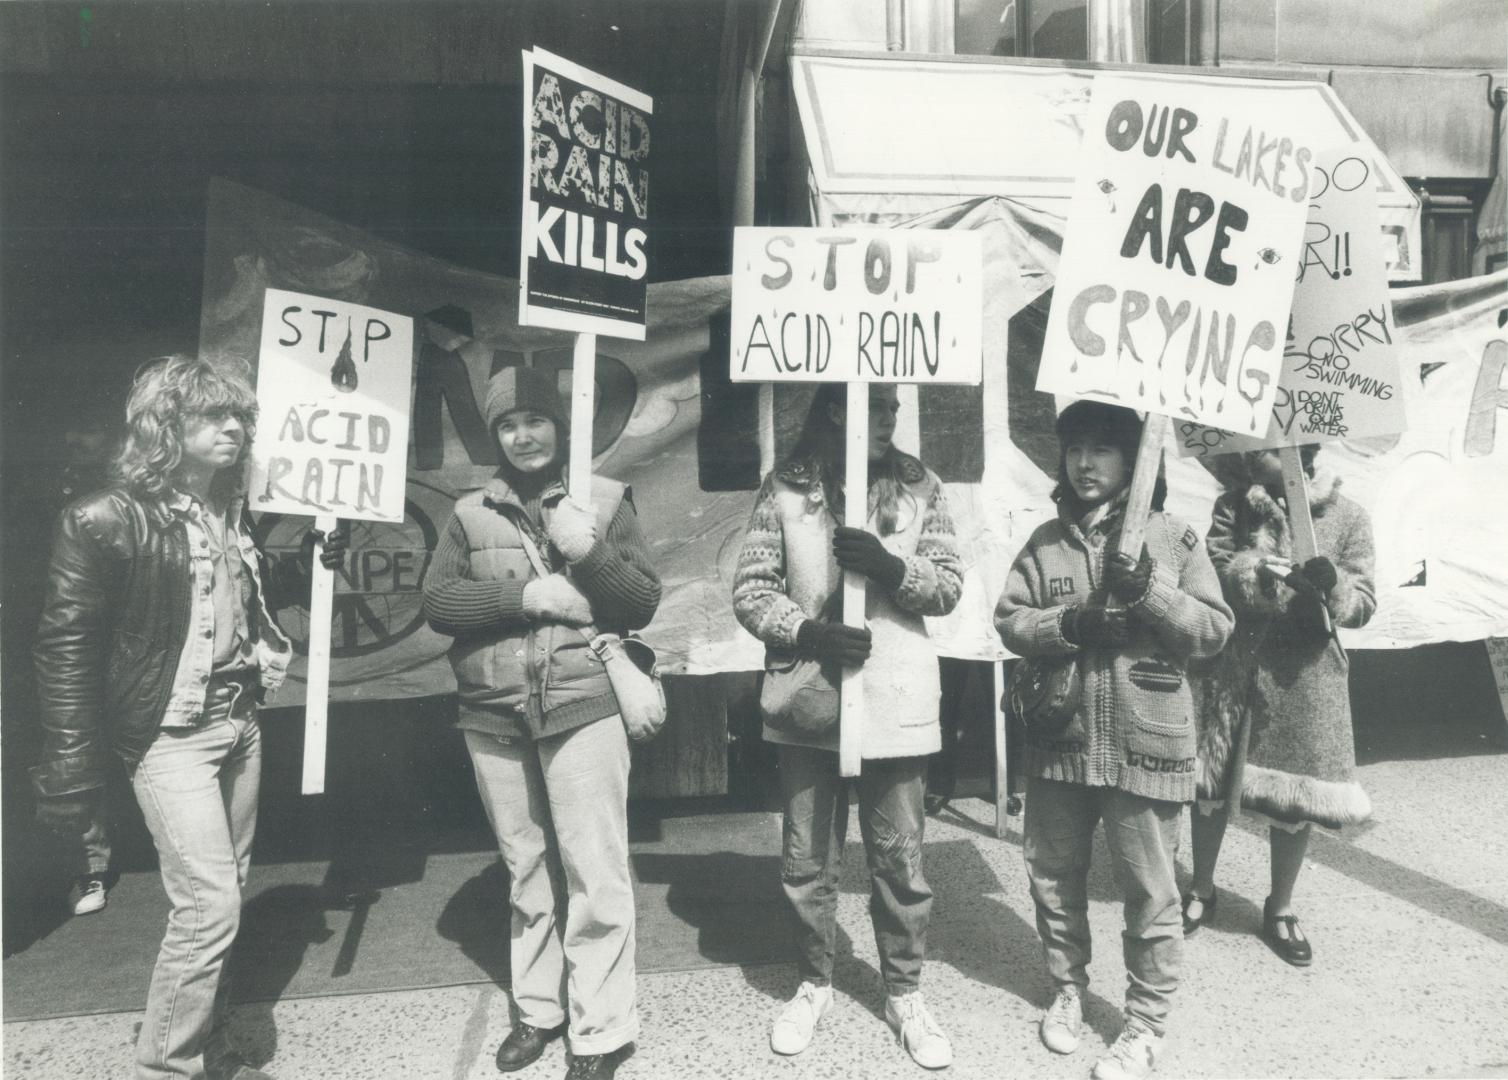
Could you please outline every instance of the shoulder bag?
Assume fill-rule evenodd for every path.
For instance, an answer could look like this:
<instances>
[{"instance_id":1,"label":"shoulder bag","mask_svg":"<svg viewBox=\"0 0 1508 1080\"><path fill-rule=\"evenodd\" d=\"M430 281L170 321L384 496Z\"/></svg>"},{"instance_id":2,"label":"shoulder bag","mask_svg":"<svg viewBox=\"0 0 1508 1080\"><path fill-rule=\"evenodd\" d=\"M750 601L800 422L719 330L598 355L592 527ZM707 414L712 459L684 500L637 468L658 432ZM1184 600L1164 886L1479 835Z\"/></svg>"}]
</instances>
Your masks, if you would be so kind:
<instances>
[{"instance_id":1,"label":"shoulder bag","mask_svg":"<svg viewBox=\"0 0 1508 1080\"><path fill-rule=\"evenodd\" d=\"M610 632L592 633L589 627L577 627L589 648L603 665L619 708L620 715L630 741L644 742L653 738L663 726L667 713L666 700L654 648L634 634L621 635ZM522 544L537 575L542 579L550 573L526 527L519 525L519 532Z\"/></svg>"}]
</instances>

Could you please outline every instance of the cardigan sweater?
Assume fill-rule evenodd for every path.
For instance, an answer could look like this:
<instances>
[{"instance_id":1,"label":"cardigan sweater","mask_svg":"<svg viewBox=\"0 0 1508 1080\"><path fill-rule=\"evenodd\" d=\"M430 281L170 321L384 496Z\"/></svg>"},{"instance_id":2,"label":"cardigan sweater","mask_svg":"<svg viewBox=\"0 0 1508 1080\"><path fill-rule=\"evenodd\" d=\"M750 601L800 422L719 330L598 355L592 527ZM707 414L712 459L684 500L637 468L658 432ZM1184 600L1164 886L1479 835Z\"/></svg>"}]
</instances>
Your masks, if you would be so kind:
<instances>
[{"instance_id":1,"label":"cardigan sweater","mask_svg":"<svg viewBox=\"0 0 1508 1080\"><path fill-rule=\"evenodd\" d=\"M588 646L582 631L638 629L650 622L662 593L626 487L611 480L593 478L598 540L578 562L567 565L506 482L500 477L460 500L441 537L425 579L424 613L433 629L456 637L450 653L461 700L458 727L486 732L505 739L536 738L560 733L619 712L603 665ZM524 605L524 589L537 576L519 537L525 529L553 573L562 568L591 604L593 626L578 628L533 617ZM542 514L547 524L554 499L565 492L558 484L542 493Z\"/></svg>"},{"instance_id":2,"label":"cardigan sweater","mask_svg":"<svg viewBox=\"0 0 1508 1080\"><path fill-rule=\"evenodd\" d=\"M872 581L867 582L865 617L872 636L872 652L862 669L866 708L860 751L864 759L922 756L940 750L938 663L921 616L948 614L961 594L962 572L944 488L938 478L913 459L907 459L894 532L880 538L887 550L905 561L905 575L893 593ZM814 469L789 466L766 478L757 499L739 558L733 591L734 613L743 627L767 645L767 667L794 663L797 631L806 619L816 616L843 578L832 552L832 536L838 522ZM837 729L824 736L801 736L764 725L765 741L837 751ZM878 534L872 498L868 528Z\"/></svg>"},{"instance_id":3,"label":"cardigan sweater","mask_svg":"<svg viewBox=\"0 0 1508 1080\"><path fill-rule=\"evenodd\" d=\"M1170 514L1152 512L1144 541L1154 563L1148 592L1131 607L1131 637L1121 649L1082 648L1064 639L1061 626L1068 607L1103 595L1104 559L1113 548L1124 513L1124 491L1104 516L1090 526L1073 520L1060 503L1058 519L1039 525L1013 563L995 613L995 623L1007 648L1022 657L1051 657L1077 653L1083 688L1078 711L1063 731L1050 738L1027 736L1027 771L1037 777L1092 786L1114 787L1157 800L1188 802L1195 796L1195 729L1192 697L1185 671L1189 659L1215 655L1223 646L1234 622L1209 557L1194 530Z\"/></svg>"}]
</instances>

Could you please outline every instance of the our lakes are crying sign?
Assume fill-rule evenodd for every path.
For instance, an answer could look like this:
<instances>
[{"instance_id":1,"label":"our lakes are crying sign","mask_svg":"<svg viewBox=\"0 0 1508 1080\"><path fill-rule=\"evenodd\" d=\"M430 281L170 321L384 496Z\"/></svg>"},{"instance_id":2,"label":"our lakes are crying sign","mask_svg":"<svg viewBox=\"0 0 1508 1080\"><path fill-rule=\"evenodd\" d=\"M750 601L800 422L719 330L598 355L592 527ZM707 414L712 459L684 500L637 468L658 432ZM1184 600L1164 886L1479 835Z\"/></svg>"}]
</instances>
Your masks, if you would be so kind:
<instances>
[{"instance_id":1,"label":"our lakes are crying sign","mask_svg":"<svg viewBox=\"0 0 1508 1080\"><path fill-rule=\"evenodd\" d=\"M733 381L772 382L778 381L978 384L981 380L982 298L982 250L979 234L964 231L753 227L735 229L732 303L730 375Z\"/></svg>"},{"instance_id":2,"label":"our lakes are crying sign","mask_svg":"<svg viewBox=\"0 0 1508 1080\"><path fill-rule=\"evenodd\" d=\"M253 511L403 523L412 375L413 335L411 318L359 305L276 289L266 290L257 381L259 417L248 490L250 507Z\"/></svg>"}]
</instances>

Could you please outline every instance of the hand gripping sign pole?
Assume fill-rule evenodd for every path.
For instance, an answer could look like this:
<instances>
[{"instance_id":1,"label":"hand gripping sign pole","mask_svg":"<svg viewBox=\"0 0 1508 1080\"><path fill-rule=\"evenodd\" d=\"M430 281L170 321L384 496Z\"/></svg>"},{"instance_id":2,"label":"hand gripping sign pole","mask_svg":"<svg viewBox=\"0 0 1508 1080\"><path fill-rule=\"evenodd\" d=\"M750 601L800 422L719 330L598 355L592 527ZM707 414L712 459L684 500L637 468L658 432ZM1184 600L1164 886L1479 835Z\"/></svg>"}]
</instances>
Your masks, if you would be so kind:
<instances>
[{"instance_id":1,"label":"hand gripping sign pole","mask_svg":"<svg viewBox=\"0 0 1508 1080\"><path fill-rule=\"evenodd\" d=\"M896 385L927 383L978 384L981 378L982 276L980 236L966 231L836 229L822 228L735 228L730 377L734 382L846 383L844 447L844 526L865 530L868 516L869 382ZM838 745L841 776L858 776L862 765L865 710L863 668L842 669ZM861 574L846 572L842 587L844 624L864 627L868 585ZM761 459L774 462L773 415L761 394Z\"/></svg>"},{"instance_id":2,"label":"hand gripping sign pole","mask_svg":"<svg viewBox=\"0 0 1508 1080\"><path fill-rule=\"evenodd\" d=\"M248 487L250 511L314 517L314 526L326 535L337 527L337 518L402 524L404 519L413 351L412 319L400 315L342 301L268 288L265 295L257 377L258 406L263 422L252 450ZM335 572L322 566L323 540L318 540L313 551L305 681L305 739L301 790L306 795L324 791Z\"/></svg>"},{"instance_id":3,"label":"hand gripping sign pole","mask_svg":"<svg viewBox=\"0 0 1508 1080\"><path fill-rule=\"evenodd\" d=\"M1318 554L1317 543L1308 494L1307 483L1299 447L1294 445L1283 445L1279 450L1287 507L1287 515L1292 536L1292 550L1295 569L1299 569ZM1322 617L1327 631L1332 628L1328 607L1322 606Z\"/></svg>"}]
</instances>

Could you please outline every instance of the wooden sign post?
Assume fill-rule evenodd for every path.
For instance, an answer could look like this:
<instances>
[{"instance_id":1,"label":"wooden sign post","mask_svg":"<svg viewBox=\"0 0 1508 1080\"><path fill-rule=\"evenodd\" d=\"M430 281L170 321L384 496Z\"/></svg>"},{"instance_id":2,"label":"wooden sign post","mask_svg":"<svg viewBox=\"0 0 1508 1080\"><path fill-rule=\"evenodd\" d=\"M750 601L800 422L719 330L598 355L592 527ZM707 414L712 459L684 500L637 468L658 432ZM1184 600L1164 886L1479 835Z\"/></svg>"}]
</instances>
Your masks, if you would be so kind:
<instances>
[{"instance_id":1,"label":"wooden sign post","mask_svg":"<svg viewBox=\"0 0 1508 1080\"><path fill-rule=\"evenodd\" d=\"M869 384L979 383L982 376L982 254L979 234L964 231L804 228L739 228L735 230L730 376L733 382L846 382L844 453L845 526L868 528ZM839 767L843 777L858 776L862 767L865 708L862 669L844 668L840 686ZM845 573L842 588L844 624L865 627L866 581L861 574ZM773 394L760 392L761 462L768 468L775 463L774 429Z\"/></svg>"},{"instance_id":2,"label":"wooden sign post","mask_svg":"<svg viewBox=\"0 0 1508 1080\"><path fill-rule=\"evenodd\" d=\"M847 385L845 445L845 526L864 530L867 525L868 489L869 389L867 383L855 382ZM840 775L847 777L859 776L862 765L862 723L858 722L865 710L862 668L843 667L840 697L840 734L839 755ZM865 625L866 597L866 578L861 574L848 570L844 573L843 594L843 618L846 625L860 628Z\"/></svg>"},{"instance_id":3,"label":"wooden sign post","mask_svg":"<svg viewBox=\"0 0 1508 1080\"><path fill-rule=\"evenodd\" d=\"M1117 549L1119 553L1139 560L1144 542L1156 482L1161 463L1164 437L1168 427L1168 416L1156 413L1148 413L1143 425Z\"/></svg>"},{"instance_id":4,"label":"wooden sign post","mask_svg":"<svg viewBox=\"0 0 1508 1080\"><path fill-rule=\"evenodd\" d=\"M1279 450L1292 543L1293 566L1297 569L1318 555L1316 538L1308 494L1306 477L1299 448L1292 445L1283 445ZM1323 617L1326 630L1333 629L1328 608L1323 608Z\"/></svg>"},{"instance_id":5,"label":"wooden sign post","mask_svg":"<svg viewBox=\"0 0 1508 1080\"><path fill-rule=\"evenodd\" d=\"M568 489L574 500L584 507L590 508L593 453L593 437L596 335L591 333L577 333L574 338L570 421L571 425Z\"/></svg>"},{"instance_id":6,"label":"wooden sign post","mask_svg":"<svg viewBox=\"0 0 1508 1080\"><path fill-rule=\"evenodd\" d=\"M334 571L322 565L321 559L324 549L323 538L336 528L337 519L331 514L316 515L314 526L322 535L316 542L312 554L306 687L306 706L301 794L323 793L326 762L329 685L331 666L331 628L333 616Z\"/></svg>"},{"instance_id":7,"label":"wooden sign post","mask_svg":"<svg viewBox=\"0 0 1508 1080\"><path fill-rule=\"evenodd\" d=\"M257 395L262 425L252 450L247 502L251 511L313 516L315 528L328 535L340 519L401 524L405 519L406 474L413 375L413 323L408 317L352 303L269 288L265 294L257 377ZM305 731L301 792L314 795L324 791L335 572L321 565L322 542L316 542L312 566L305 682Z\"/></svg>"}]
</instances>

